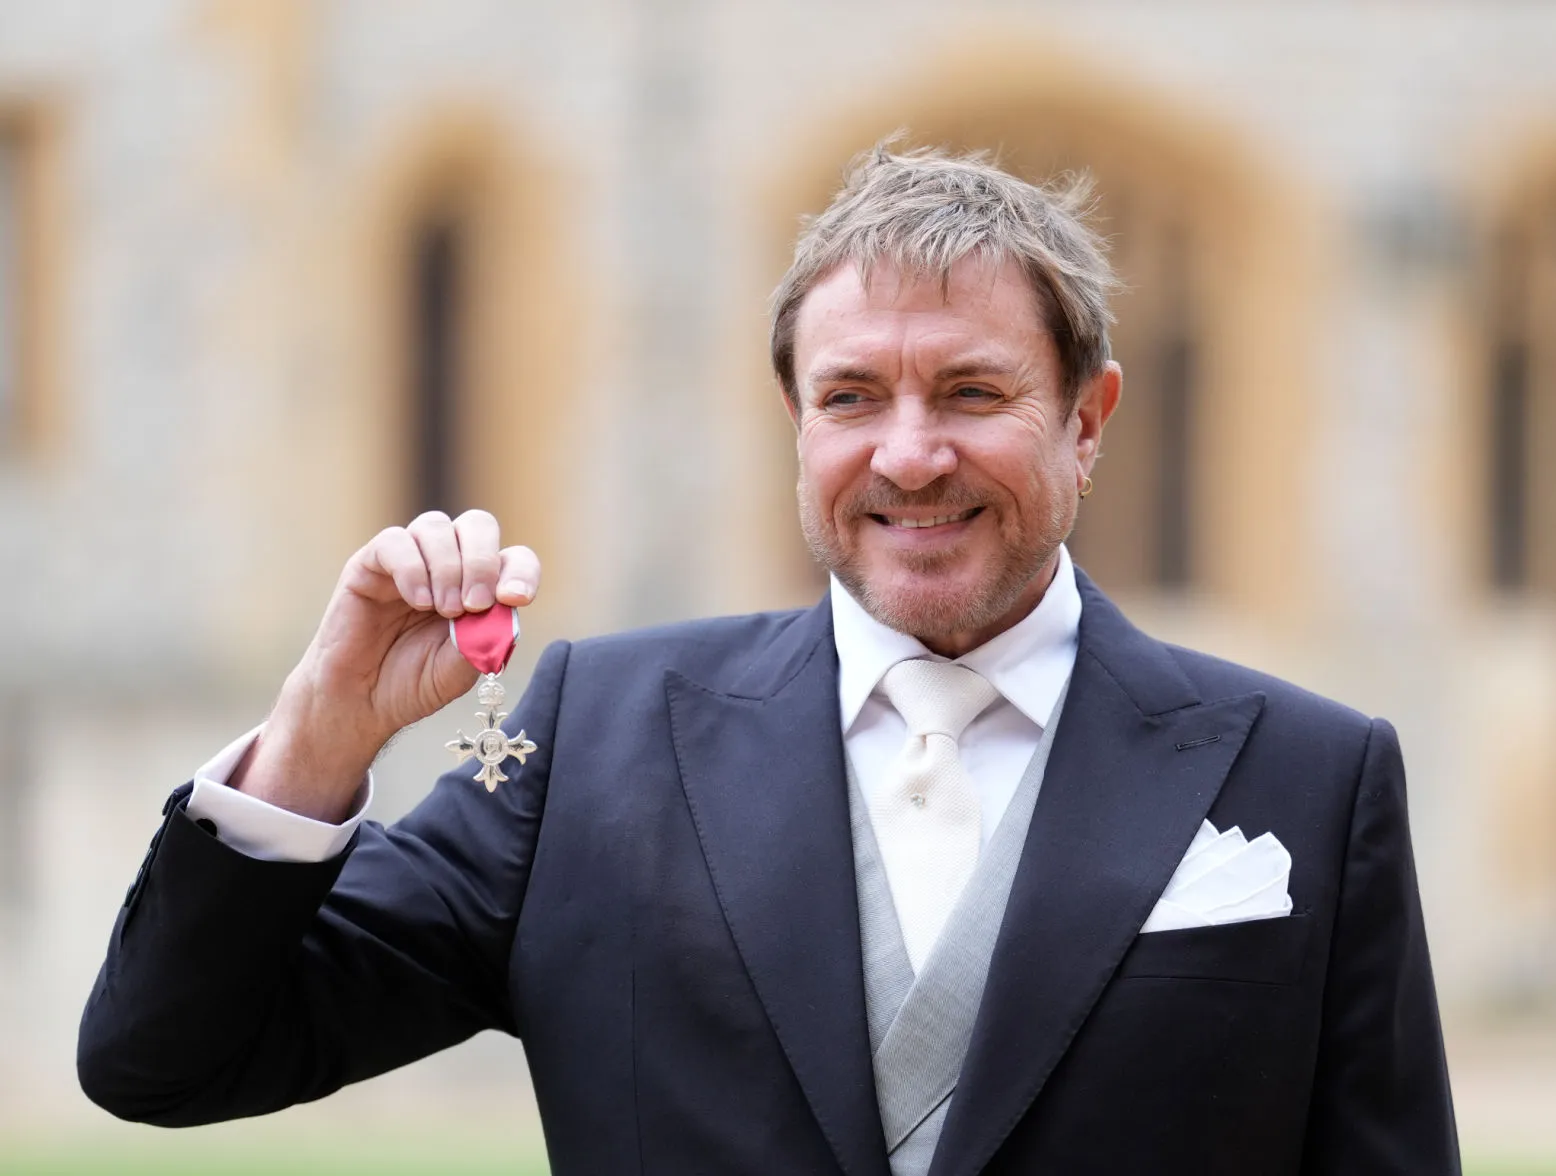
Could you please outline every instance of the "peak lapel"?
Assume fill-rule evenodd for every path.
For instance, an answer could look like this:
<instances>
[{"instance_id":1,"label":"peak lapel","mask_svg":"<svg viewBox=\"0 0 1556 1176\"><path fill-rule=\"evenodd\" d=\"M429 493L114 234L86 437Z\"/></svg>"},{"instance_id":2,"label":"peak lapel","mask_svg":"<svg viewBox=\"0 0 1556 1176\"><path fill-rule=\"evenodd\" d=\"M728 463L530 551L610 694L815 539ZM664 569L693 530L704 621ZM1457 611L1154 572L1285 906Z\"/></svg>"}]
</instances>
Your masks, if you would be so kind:
<instances>
[{"instance_id":1,"label":"peak lapel","mask_svg":"<svg viewBox=\"0 0 1556 1176\"><path fill-rule=\"evenodd\" d=\"M687 800L725 918L768 1017L828 1142L848 1176L889 1176L871 1068L847 790L840 730L836 656L828 602L823 600L758 657L738 694L713 690L670 672L666 684L674 744Z\"/></svg>"},{"instance_id":2,"label":"peak lapel","mask_svg":"<svg viewBox=\"0 0 1556 1176\"><path fill-rule=\"evenodd\" d=\"M1039 1093L1100 995L1164 888L1213 802L1263 703L1262 694L1204 704L1164 647L1133 628L1087 579L1078 573L1084 601L1078 657L1058 731L994 953L966 1061L931 1170L931 1176L972 1176L983 1168Z\"/></svg>"}]
</instances>

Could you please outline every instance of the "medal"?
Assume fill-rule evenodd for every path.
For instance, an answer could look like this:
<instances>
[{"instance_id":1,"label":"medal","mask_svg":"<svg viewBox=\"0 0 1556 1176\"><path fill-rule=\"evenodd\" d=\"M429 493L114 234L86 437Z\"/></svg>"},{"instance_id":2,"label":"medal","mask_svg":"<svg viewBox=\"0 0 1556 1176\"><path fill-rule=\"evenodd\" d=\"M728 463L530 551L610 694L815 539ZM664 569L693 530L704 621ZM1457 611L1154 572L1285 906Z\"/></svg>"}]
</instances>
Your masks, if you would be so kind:
<instances>
[{"instance_id":1,"label":"medal","mask_svg":"<svg viewBox=\"0 0 1556 1176\"><path fill-rule=\"evenodd\" d=\"M460 764L474 756L480 765L473 778L485 784L487 792L494 792L498 783L508 780L499 765L511 755L522 765L537 748L521 731L510 740L499 726L508 713L498 710L507 695L499 678L511 655L520 630L516 610L507 606L497 606L481 613L467 613L450 621L450 638L461 655L483 675L477 690L478 701L485 709L476 713L484 725L473 739L458 731L458 738L445 745L456 754Z\"/></svg>"}]
</instances>

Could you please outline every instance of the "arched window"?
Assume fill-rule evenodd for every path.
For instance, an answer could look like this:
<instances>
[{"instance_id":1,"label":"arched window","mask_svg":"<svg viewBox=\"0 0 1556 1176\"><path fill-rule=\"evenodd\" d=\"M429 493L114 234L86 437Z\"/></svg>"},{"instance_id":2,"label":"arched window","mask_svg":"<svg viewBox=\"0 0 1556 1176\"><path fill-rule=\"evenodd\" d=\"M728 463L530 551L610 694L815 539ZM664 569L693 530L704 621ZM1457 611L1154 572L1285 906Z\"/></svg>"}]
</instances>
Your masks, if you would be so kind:
<instances>
[{"instance_id":1,"label":"arched window","mask_svg":"<svg viewBox=\"0 0 1556 1176\"><path fill-rule=\"evenodd\" d=\"M1487 299L1489 354L1486 361L1489 385L1487 431L1489 574L1495 588L1556 595L1556 337L1556 176L1529 192L1503 219L1493 240L1490 295Z\"/></svg>"},{"instance_id":2,"label":"arched window","mask_svg":"<svg viewBox=\"0 0 1556 1176\"><path fill-rule=\"evenodd\" d=\"M1315 524L1303 493L1314 429L1310 407L1318 234L1323 227L1308 199L1267 169L1234 131L1169 94L1119 85L1097 63L1055 54L1046 46L978 40L897 75L912 78L909 91L888 93L849 121L833 111L806 137L808 158L773 184L771 286L792 257L794 215L824 208L849 157L903 127L911 143L988 151L1010 172L1038 181L1066 171L1088 173L1094 182L1096 222L1126 289L1114 299L1113 351L1124 370L1124 402L1105 433L1094 492L1082 505L1070 544L1077 561L1105 589L1127 597L1172 595L1271 617L1305 609L1312 597L1310 548ZM796 603L815 596L811 562L793 534L793 433L779 413L763 405L773 442L764 462L776 488L765 496L771 526L760 529L752 556L768 570L754 599Z\"/></svg>"},{"instance_id":3,"label":"arched window","mask_svg":"<svg viewBox=\"0 0 1556 1176\"><path fill-rule=\"evenodd\" d=\"M0 104L0 467L38 457L51 426L57 390L54 337L58 259L53 249L57 242L57 136L47 107L33 103ZM28 835L27 819L37 772L30 750L26 692L0 686L0 915L25 900L34 862Z\"/></svg>"},{"instance_id":4,"label":"arched window","mask_svg":"<svg viewBox=\"0 0 1556 1176\"><path fill-rule=\"evenodd\" d=\"M1077 561L1108 590L1175 590L1197 586L1209 528L1198 524L1196 470L1204 396L1206 332L1213 317L1202 304L1209 277L1206 246L1218 227L1218 211L1200 197L1214 183L1164 145L1104 123L1089 129L1073 112L1008 104L948 116L943 112L912 127L915 142L992 151L1004 167L1031 180L1045 180L1065 171L1089 173L1095 183L1095 224L1110 242L1112 260L1126 288L1114 301L1113 352L1125 371L1123 408L1108 426L1095 476L1096 492L1083 503L1070 545Z\"/></svg>"},{"instance_id":5,"label":"arched window","mask_svg":"<svg viewBox=\"0 0 1556 1176\"><path fill-rule=\"evenodd\" d=\"M55 233L49 221L54 206L50 192L53 152L49 122L38 107L0 107L0 459L33 454L43 440L51 413L51 331L53 304L51 281L57 267L49 255Z\"/></svg>"},{"instance_id":6,"label":"arched window","mask_svg":"<svg viewBox=\"0 0 1556 1176\"><path fill-rule=\"evenodd\" d=\"M972 113L923 138L957 147L991 149L1007 169L1040 181L1064 172L1087 173L1095 183L1094 225L1109 239L1111 260L1125 288L1114 300L1113 353L1125 372L1123 405L1108 427L1094 475L1096 490L1082 506L1069 544L1076 560L1106 589L1120 591L1183 589L1195 584L1203 535L1196 525L1194 472L1206 315L1202 308L1207 220L1213 213L1198 197L1193 166L1141 132L1104 124L1090 128L1071 113L1003 107Z\"/></svg>"},{"instance_id":7,"label":"arched window","mask_svg":"<svg viewBox=\"0 0 1556 1176\"><path fill-rule=\"evenodd\" d=\"M456 446L466 405L464 342L468 335L466 320L469 309L467 234L459 216L443 211L429 214L414 225L409 249L406 282L411 307L406 370L410 379L411 419L410 473L411 515L434 509L456 515L468 505L467 487L461 485L459 456Z\"/></svg>"},{"instance_id":8,"label":"arched window","mask_svg":"<svg viewBox=\"0 0 1556 1176\"><path fill-rule=\"evenodd\" d=\"M1115 588L1187 588L1193 583L1195 542L1193 456L1198 395L1201 314L1195 300L1197 253L1191 215L1146 178L1105 184L1099 195L1099 223L1112 240L1112 260L1126 288L1115 300L1114 355L1125 371L1126 400L1106 430L1101 455L1094 472L1099 491L1082 505L1070 543L1075 559L1103 584Z\"/></svg>"},{"instance_id":9,"label":"arched window","mask_svg":"<svg viewBox=\"0 0 1556 1176\"><path fill-rule=\"evenodd\" d=\"M21 251L24 232L21 222L21 192L22 148L17 136L0 129L0 445L9 448L16 433L21 394L22 290L23 285Z\"/></svg>"},{"instance_id":10,"label":"arched window","mask_svg":"<svg viewBox=\"0 0 1556 1176\"><path fill-rule=\"evenodd\" d=\"M576 401L544 393L581 372L590 349L576 345L575 333L584 322L569 278L577 268L567 228L572 210L561 197L571 174L541 156L530 156L507 118L482 106L439 107L389 135L350 184L350 203L343 213L343 348L339 402L343 544L348 521L357 534L410 519L433 508L455 515L474 506L493 512L512 541L525 543L548 557L564 549L569 531L554 505L570 498L559 489L558 448L576 410Z\"/></svg>"}]
</instances>

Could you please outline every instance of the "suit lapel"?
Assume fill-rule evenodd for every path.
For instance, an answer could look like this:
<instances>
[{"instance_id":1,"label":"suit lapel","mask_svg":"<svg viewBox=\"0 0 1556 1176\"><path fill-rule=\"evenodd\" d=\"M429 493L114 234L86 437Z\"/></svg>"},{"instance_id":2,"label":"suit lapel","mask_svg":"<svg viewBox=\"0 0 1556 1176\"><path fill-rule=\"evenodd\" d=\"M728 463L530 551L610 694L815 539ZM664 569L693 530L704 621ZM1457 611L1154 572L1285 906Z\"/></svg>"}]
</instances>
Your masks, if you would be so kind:
<instances>
[{"instance_id":1,"label":"suit lapel","mask_svg":"<svg viewBox=\"0 0 1556 1176\"><path fill-rule=\"evenodd\" d=\"M673 736L683 787L723 912L759 998L827 1140L848 1176L889 1176L871 1067L846 779L838 717L837 666L829 603L825 601L792 623L758 658L734 691L713 690L670 671L666 684Z\"/></svg>"},{"instance_id":2,"label":"suit lapel","mask_svg":"<svg viewBox=\"0 0 1556 1176\"><path fill-rule=\"evenodd\" d=\"M1083 574L1077 572L1084 600L1078 657L1055 742L993 956L969 1050L931 1170L931 1176L972 1176L983 1168L1038 1094L1089 1013L1161 893L1207 813L1263 704L1262 694L1204 704L1164 646L1135 630Z\"/></svg>"}]
</instances>

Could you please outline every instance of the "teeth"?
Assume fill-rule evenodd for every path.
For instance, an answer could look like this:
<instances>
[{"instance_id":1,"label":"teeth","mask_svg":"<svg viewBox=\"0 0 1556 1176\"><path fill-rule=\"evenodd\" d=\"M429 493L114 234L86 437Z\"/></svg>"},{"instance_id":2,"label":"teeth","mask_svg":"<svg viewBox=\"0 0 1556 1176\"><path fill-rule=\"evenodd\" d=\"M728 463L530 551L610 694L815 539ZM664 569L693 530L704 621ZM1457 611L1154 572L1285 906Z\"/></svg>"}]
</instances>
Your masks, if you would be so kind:
<instances>
[{"instance_id":1,"label":"teeth","mask_svg":"<svg viewBox=\"0 0 1556 1176\"><path fill-rule=\"evenodd\" d=\"M956 515L941 516L926 520L917 520L887 516L887 521L890 525L911 528L922 528L936 526L965 520L973 514L975 510L971 509Z\"/></svg>"}]
</instances>

